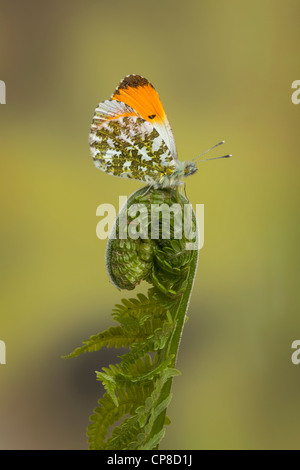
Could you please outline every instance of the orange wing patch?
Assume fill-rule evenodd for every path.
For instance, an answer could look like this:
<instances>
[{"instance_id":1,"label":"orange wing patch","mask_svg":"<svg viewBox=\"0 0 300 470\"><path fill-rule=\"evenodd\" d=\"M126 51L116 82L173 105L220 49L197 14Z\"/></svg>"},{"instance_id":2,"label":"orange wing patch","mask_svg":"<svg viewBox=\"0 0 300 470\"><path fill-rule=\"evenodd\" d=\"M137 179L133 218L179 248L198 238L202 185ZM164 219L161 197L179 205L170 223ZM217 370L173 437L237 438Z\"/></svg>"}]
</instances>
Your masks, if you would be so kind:
<instances>
[{"instance_id":1,"label":"orange wing patch","mask_svg":"<svg viewBox=\"0 0 300 470\"><path fill-rule=\"evenodd\" d=\"M148 80L138 75L130 75L122 80L118 87L115 91L111 98L114 100L121 101L132 108L145 120L154 123L160 123L166 120L166 115L158 94L154 88Z\"/></svg>"},{"instance_id":2,"label":"orange wing patch","mask_svg":"<svg viewBox=\"0 0 300 470\"><path fill-rule=\"evenodd\" d=\"M138 115L134 112L123 112L125 113L116 114L113 116L107 117L106 119L107 121L121 118L132 116L136 116Z\"/></svg>"}]
</instances>

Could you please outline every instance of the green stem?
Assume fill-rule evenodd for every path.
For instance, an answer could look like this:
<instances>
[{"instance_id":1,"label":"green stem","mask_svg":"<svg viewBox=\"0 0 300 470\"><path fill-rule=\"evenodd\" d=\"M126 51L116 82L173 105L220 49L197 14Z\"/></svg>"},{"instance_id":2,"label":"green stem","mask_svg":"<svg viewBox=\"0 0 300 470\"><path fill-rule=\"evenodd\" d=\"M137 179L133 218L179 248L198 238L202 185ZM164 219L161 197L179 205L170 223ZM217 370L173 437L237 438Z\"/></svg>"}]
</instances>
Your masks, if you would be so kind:
<instances>
[{"instance_id":1,"label":"green stem","mask_svg":"<svg viewBox=\"0 0 300 470\"><path fill-rule=\"evenodd\" d=\"M182 335L186 316L192 292L198 261L198 250L194 250L189 269L187 287L181 298L178 308L175 314L176 321L175 325L175 329L168 345L168 354L174 356L172 367L175 367L178 355L181 337ZM162 428L165 422L166 408L158 417L155 422L151 433L151 437L156 435ZM171 377L165 384L162 391L159 403L163 402L170 394L172 385L173 378Z\"/></svg>"}]
</instances>

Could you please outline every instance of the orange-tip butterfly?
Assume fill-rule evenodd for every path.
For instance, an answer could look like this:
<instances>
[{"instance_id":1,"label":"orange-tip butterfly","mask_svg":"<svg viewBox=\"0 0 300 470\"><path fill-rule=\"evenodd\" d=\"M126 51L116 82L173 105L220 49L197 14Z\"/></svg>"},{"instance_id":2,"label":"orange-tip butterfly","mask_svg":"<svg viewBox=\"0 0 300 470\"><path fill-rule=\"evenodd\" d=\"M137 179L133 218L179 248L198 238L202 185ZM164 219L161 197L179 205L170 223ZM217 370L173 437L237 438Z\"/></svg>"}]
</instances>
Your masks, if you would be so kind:
<instances>
[{"instance_id":1,"label":"orange-tip butterfly","mask_svg":"<svg viewBox=\"0 0 300 470\"><path fill-rule=\"evenodd\" d=\"M167 188L182 184L183 178L193 174L197 171L195 160L186 162L178 161L175 142L171 128L158 94L151 83L147 79L137 75L129 75L122 80L110 99L99 103L95 111L90 134L90 147L95 166L106 173L121 177L134 179L149 184L154 187ZM223 141L213 147L213 148L223 143Z\"/></svg>"}]
</instances>

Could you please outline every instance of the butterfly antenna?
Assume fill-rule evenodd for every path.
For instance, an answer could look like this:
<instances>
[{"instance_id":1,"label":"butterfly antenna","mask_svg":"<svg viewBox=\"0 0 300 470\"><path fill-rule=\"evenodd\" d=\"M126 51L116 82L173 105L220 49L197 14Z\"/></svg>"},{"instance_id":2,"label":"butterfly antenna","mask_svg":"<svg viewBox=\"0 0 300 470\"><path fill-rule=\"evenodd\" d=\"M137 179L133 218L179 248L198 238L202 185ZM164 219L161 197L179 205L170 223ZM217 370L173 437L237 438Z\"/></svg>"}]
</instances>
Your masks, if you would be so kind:
<instances>
[{"instance_id":1,"label":"butterfly antenna","mask_svg":"<svg viewBox=\"0 0 300 470\"><path fill-rule=\"evenodd\" d=\"M230 154L226 155L217 157L209 158L201 160L200 160L197 162L196 163L207 161L211 160L225 158L229 158L233 156Z\"/></svg>"},{"instance_id":2,"label":"butterfly antenna","mask_svg":"<svg viewBox=\"0 0 300 470\"><path fill-rule=\"evenodd\" d=\"M207 153L213 149L225 143L225 141L223 140L204 152L193 159L192 161L194 161L203 155ZM216 157L219 158L221 157Z\"/></svg>"}]
</instances>

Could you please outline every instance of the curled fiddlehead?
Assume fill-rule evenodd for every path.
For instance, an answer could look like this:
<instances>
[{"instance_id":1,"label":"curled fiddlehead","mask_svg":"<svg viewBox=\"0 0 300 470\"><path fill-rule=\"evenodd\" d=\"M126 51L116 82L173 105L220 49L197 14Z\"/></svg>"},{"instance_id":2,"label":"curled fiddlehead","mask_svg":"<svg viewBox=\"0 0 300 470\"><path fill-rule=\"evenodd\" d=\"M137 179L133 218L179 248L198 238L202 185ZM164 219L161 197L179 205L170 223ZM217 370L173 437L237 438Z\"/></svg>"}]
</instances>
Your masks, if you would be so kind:
<instances>
[{"instance_id":1,"label":"curled fiddlehead","mask_svg":"<svg viewBox=\"0 0 300 470\"><path fill-rule=\"evenodd\" d=\"M171 386L173 377L179 374L175 366L181 336L195 275L198 257L197 243L198 239L196 218L186 198L176 189L147 189L143 188L132 194L118 216L107 246L106 265L109 276L113 284L120 289L132 290L143 280L151 284L147 296L139 293L136 298L124 299L114 309L112 315L120 324L92 337L67 357L74 357L86 351L96 351L103 347L129 347L129 352L123 355L119 363L96 373L98 380L102 381L106 390L92 416L87 432L90 449L155 449L164 435L164 425L168 423L166 411L171 398ZM122 419L122 423L114 427L110 437L107 430Z\"/></svg>"}]
</instances>

